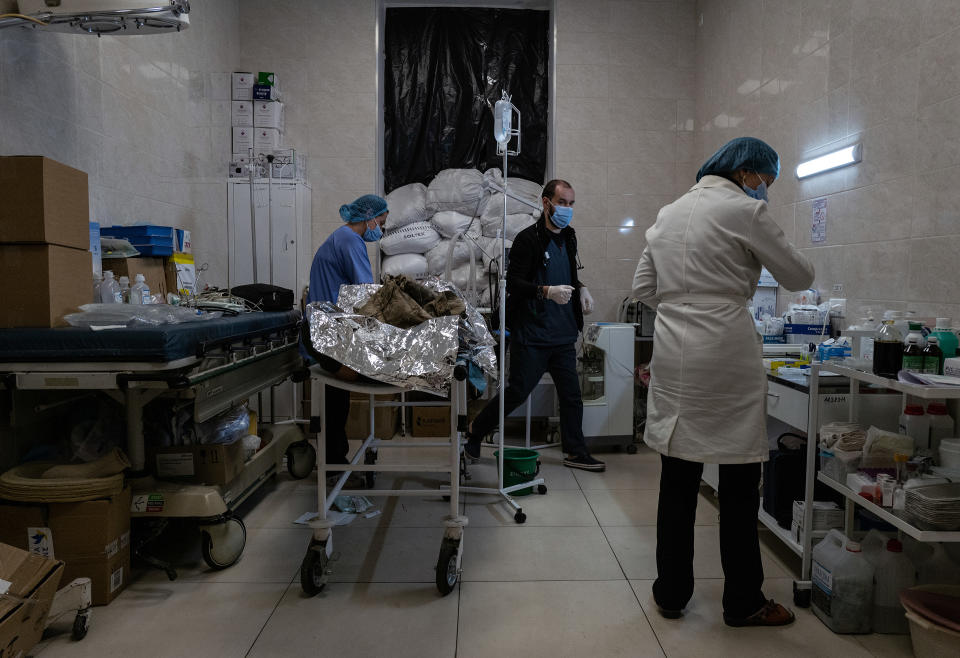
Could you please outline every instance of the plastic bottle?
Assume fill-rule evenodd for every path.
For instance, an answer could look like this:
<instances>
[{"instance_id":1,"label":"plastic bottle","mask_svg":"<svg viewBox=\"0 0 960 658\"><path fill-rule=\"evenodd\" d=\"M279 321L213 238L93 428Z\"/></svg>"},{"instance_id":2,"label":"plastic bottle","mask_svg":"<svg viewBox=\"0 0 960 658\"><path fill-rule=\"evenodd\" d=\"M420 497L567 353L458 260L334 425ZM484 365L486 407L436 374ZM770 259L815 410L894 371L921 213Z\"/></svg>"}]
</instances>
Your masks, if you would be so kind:
<instances>
[{"instance_id":1,"label":"plastic bottle","mask_svg":"<svg viewBox=\"0 0 960 658\"><path fill-rule=\"evenodd\" d=\"M902 336L895 326L893 318L885 318L874 339L873 352L873 372L880 377L896 378L902 364L903 352L903 341Z\"/></svg>"},{"instance_id":2,"label":"plastic bottle","mask_svg":"<svg viewBox=\"0 0 960 658\"><path fill-rule=\"evenodd\" d=\"M960 565L953 561L940 543L925 544L932 549L932 555L917 561L918 567L918 573L917 584L921 585L928 584L947 584L960 585Z\"/></svg>"},{"instance_id":3,"label":"plastic bottle","mask_svg":"<svg viewBox=\"0 0 960 658\"><path fill-rule=\"evenodd\" d=\"M909 372L920 373L923 371L923 348L919 345L922 337L920 323L910 323L910 332L907 336L904 342L902 365L902 369Z\"/></svg>"},{"instance_id":4,"label":"plastic bottle","mask_svg":"<svg viewBox=\"0 0 960 658\"><path fill-rule=\"evenodd\" d=\"M869 563L875 567L879 558L886 549L886 545L890 537L875 528L868 531L860 543L863 556Z\"/></svg>"},{"instance_id":5,"label":"plastic bottle","mask_svg":"<svg viewBox=\"0 0 960 658\"><path fill-rule=\"evenodd\" d=\"M100 286L100 303L122 303L122 298L119 286L112 272L108 270L104 272L104 279Z\"/></svg>"},{"instance_id":6,"label":"plastic bottle","mask_svg":"<svg viewBox=\"0 0 960 658\"><path fill-rule=\"evenodd\" d=\"M937 336L940 348L943 353L943 358L951 358L956 356L958 347L958 338L955 332L950 329L951 318L936 318L936 327L930 336Z\"/></svg>"},{"instance_id":7,"label":"plastic bottle","mask_svg":"<svg viewBox=\"0 0 960 658\"><path fill-rule=\"evenodd\" d=\"M93 303L101 303L101 295L100 290L102 282L102 277L94 273L93 276Z\"/></svg>"},{"instance_id":8,"label":"plastic bottle","mask_svg":"<svg viewBox=\"0 0 960 658\"><path fill-rule=\"evenodd\" d=\"M138 273L135 278L135 284L130 287L130 304L149 304L150 294L149 286L145 282L145 278L143 274Z\"/></svg>"},{"instance_id":9,"label":"plastic bottle","mask_svg":"<svg viewBox=\"0 0 960 658\"><path fill-rule=\"evenodd\" d=\"M814 612L834 633L870 633L872 620L874 567L863 557L859 544L848 540L842 533L834 529L813 549L813 585L811 605Z\"/></svg>"},{"instance_id":10,"label":"plastic bottle","mask_svg":"<svg viewBox=\"0 0 960 658\"><path fill-rule=\"evenodd\" d=\"M923 365L922 372L928 374L942 374L943 362L943 353L939 346L939 340L936 335L932 334L927 338L927 345L923 350Z\"/></svg>"},{"instance_id":11,"label":"plastic bottle","mask_svg":"<svg viewBox=\"0 0 960 658\"><path fill-rule=\"evenodd\" d=\"M953 418L949 414L946 404L939 402L930 402L927 408L927 414L929 430L929 436L928 445L935 455L938 454L941 439L955 436L955 423Z\"/></svg>"},{"instance_id":12,"label":"plastic bottle","mask_svg":"<svg viewBox=\"0 0 960 658\"><path fill-rule=\"evenodd\" d=\"M123 303L129 303L129 299L130 287L129 279L126 275L119 277L119 285L122 297Z\"/></svg>"},{"instance_id":13,"label":"plastic bottle","mask_svg":"<svg viewBox=\"0 0 960 658\"><path fill-rule=\"evenodd\" d=\"M923 405L909 402L905 406L904 410L900 417L899 424L899 433L909 436L913 438L916 449L925 449L929 448L929 420L924 412Z\"/></svg>"},{"instance_id":14,"label":"plastic bottle","mask_svg":"<svg viewBox=\"0 0 960 658\"><path fill-rule=\"evenodd\" d=\"M909 625L899 598L899 591L916 585L916 575L914 565L904 553L901 542L896 539L891 539L887 542L886 549L877 559L875 571L875 590L873 610L873 633L904 634L909 633Z\"/></svg>"}]
</instances>

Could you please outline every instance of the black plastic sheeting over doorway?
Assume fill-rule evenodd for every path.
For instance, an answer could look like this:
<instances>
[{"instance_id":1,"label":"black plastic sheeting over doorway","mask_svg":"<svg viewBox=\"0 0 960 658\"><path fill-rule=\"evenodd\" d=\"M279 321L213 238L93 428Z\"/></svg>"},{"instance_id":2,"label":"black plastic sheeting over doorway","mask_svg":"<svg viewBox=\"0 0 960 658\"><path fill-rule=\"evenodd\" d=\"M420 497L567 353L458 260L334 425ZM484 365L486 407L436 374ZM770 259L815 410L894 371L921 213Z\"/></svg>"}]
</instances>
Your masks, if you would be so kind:
<instances>
[{"instance_id":1,"label":"black plastic sheeting over doorway","mask_svg":"<svg viewBox=\"0 0 960 658\"><path fill-rule=\"evenodd\" d=\"M549 12L534 10L426 7L387 9L385 35L385 102L384 113L385 189L387 193L405 184L417 182L427 184L439 171L450 168L475 168L481 170L502 166L502 156L496 155L492 109L504 88L521 114L521 155L509 158L509 175L542 183L546 169L548 128Z\"/></svg>"}]
</instances>

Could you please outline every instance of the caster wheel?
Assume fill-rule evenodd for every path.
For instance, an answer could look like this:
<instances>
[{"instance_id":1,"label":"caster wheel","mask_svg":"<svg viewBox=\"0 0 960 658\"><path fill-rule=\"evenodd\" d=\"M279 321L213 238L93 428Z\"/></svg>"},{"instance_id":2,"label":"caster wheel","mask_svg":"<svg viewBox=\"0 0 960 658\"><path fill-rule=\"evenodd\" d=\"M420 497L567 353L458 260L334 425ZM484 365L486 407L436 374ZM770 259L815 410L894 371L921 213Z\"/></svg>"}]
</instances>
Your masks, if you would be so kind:
<instances>
[{"instance_id":1,"label":"caster wheel","mask_svg":"<svg viewBox=\"0 0 960 658\"><path fill-rule=\"evenodd\" d=\"M315 448L306 440L291 443L286 450L287 469L290 476L296 479L302 479L308 476L313 470L316 464L317 457Z\"/></svg>"},{"instance_id":2,"label":"caster wheel","mask_svg":"<svg viewBox=\"0 0 960 658\"><path fill-rule=\"evenodd\" d=\"M87 634L89 627L89 620L90 610L79 611L75 617L72 627L71 638L76 641L82 640Z\"/></svg>"},{"instance_id":3,"label":"caster wheel","mask_svg":"<svg viewBox=\"0 0 960 658\"><path fill-rule=\"evenodd\" d=\"M521 524L525 522L526 518L526 514L521 511L523 510L518 510L514 517L516 523Z\"/></svg>"},{"instance_id":4,"label":"caster wheel","mask_svg":"<svg viewBox=\"0 0 960 658\"><path fill-rule=\"evenodd\" d=\"M201 526L201 546L203 559L211 569L218 570L224 569L235 564L242 554L245 545L246 535L245 525L239 517L229 516L220 524Z\"/></svg>"},{"instance_id":5,"label":"caster wheel","mask_svg":"<svg viewBox=\"0 0 960 658\"><path fill-rule=\"evenodd\" d=\"M499 432L493 432L485 437L484 441L489 444L499 444Z\"/></svg>"},{"instance_id":6,"label":"caster wheel","mask_svg":"<svg viewBox=\"0 0 960 658\"><path fill-rule=\"evenodd\" d=\"M547 492L547 486L543 484L539 484L537 488L537 492L541 495L545 495Z\"/></svg>"},{"instance_id":7,"label":"caster wheel","mask_svg":"<svg viewBox=\"0 0 960 658\"><path fill-rule=\"evenodd\" d=\"M812 590L809 589L805 590L799 590L795 582L793 585L793 599L795 606L803 608L809 608L810 606Z\"/></svg>"},{"instance_id":8,"label":"caster wheel","mask_svg":"<svg viewBox=\"0 0 960 658\"><path fill-rule=\"evenodd\" d=\"M626 451L629 454L637 454L638 450L638 448L635 444L631 444L627 446Z\"/></svg>"},{"instance_id":9,"label":"caster wheel","mask_svg":"<svg viewBox=\"0 0 960 658\"><path fill-rule=\"evenodd\" d=\"M459 572L457 566L457 561L458 543L450 540L444 540L442 544L436 568L436 584L439 592L443 595L449 594L455 586L459 577Z\"/></svg>"},{"instance_id":10,"label":"caster wheel","mask_svg":"<svg viewBox=\"0 0 960 658\"><path fill-rule=\"evenodd\" d=\"M327 569L328 561L325 544L318 542L311 542L301 564L300 573L301 588L306 595L313 596L317 594L325 587L327 580Z\"/></svg>"}]
</instances>

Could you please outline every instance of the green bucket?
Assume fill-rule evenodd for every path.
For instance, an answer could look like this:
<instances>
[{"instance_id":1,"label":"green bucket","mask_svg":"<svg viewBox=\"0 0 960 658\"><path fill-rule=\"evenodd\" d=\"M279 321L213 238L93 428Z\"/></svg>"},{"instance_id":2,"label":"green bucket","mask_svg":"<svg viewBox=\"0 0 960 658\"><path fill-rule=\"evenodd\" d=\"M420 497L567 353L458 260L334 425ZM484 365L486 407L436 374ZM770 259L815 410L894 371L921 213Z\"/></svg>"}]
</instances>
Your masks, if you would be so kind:
<instances>
[{"instance_id":1,"label":"green bucket","mask_svg":"<svg viewBox=\"0 0 960 658\"><path fill-rule=\"evenodd\" d=\"M504 448L504 474L503 483L505 488L530 481L538 475L540 470L539 453L533 450L518 448ZM533 487L512 491L511 496L525 496L533 493ZM494 451L494 455L499 469L499 451Z\"/></svg>"}]
</instances>

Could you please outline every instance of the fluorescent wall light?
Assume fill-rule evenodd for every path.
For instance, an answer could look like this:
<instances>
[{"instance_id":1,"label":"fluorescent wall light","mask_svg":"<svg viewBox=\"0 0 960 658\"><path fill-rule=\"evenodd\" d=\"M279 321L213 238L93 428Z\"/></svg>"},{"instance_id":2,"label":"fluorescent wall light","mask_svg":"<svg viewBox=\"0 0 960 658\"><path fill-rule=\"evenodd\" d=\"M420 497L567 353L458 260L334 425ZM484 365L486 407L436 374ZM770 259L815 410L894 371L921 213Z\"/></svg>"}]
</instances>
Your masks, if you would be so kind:
<instances>
[{"instance_id":1,"label":"fluorescent wall light","mask_svg":"<svg viewBox=\"0 0 960 658\"><path fill-rule=\"evenodd\" d=\"M862 159L862 144L856 144L810 160L800 163L796 169L796 175L799 180L822 172L835 169L860 162Z\"/></svg>"}]
</instances>

